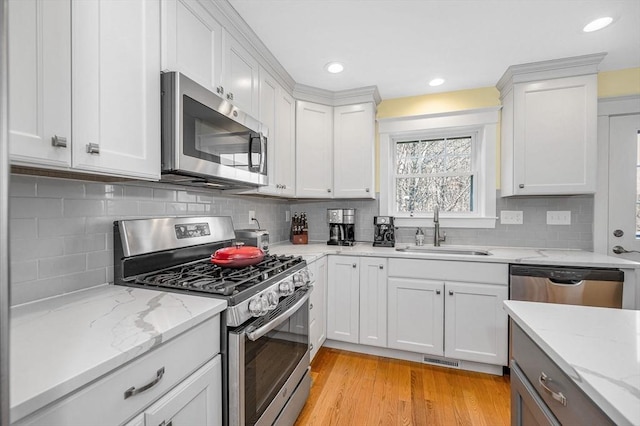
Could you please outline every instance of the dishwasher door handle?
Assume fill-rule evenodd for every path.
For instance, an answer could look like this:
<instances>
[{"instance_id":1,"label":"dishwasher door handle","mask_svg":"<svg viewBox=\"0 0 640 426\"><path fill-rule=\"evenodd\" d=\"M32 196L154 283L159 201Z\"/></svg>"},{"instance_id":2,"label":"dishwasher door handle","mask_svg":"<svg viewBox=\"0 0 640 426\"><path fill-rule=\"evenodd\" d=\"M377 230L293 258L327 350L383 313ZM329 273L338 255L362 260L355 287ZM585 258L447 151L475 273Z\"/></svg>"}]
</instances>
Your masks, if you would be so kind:
<instances>
[{"instance_id":1,"label":"dishwasher door handle","mask_svg":"<svg viewBox=\"0 0 640 426\"><path fill-rule=\"evenodd\" d=\"M583 281L585 280L576 280L566 279L548 278L548 280L551 284L556 285L579 285L585 282Z\"/></svg>"}]
</instances>

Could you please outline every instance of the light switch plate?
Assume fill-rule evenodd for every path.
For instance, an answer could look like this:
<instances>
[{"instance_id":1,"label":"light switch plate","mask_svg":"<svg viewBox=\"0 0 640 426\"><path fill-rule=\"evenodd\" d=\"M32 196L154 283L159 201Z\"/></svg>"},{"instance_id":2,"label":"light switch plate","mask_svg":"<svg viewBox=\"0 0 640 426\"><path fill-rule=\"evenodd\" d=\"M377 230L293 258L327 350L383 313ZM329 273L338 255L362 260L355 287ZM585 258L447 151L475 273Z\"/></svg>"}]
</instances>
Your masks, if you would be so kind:
<instances>
[{"instance_id":1,"label":"light switch plate","mask_svg":"<svg viewBox=\"0 0 640 426\"><path fill-rule=\"evenodd\" d=\"M511 211L503 210L500 214L500 224L523 224L523 211Z\"/></svg>"},{"instance_id":2,"label":"light switch plate","mask_svg":"<svg viewBox=\"0 0 640 426\"><path fill-rule=\"evenodd\" d=\"M571 211L547 211L547 225L571 225Z\"/></svg>"}]
</instances>

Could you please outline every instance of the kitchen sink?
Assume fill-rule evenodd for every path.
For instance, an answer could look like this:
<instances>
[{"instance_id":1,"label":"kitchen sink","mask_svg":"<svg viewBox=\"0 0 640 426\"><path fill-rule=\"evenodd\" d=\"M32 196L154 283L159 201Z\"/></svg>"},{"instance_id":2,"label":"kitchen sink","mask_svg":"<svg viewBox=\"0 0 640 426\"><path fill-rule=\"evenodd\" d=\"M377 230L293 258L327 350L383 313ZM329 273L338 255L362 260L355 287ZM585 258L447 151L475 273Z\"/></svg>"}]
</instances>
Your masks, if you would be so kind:
<instances>
[{"instance_id":1,"label":"kitchen sink","mask_svg":"<svg viewBox=\"0 0 640 426\"><path fill-rule=\"evenodd\" d=\"M492 254L488 251L484 250L475 248L455 247L442 247L426 246L407 246L405 247L400 247L396 248L396 251L409 253L424 254L447 254L462 255L483 256L487 256Z\"/></svg>"}]
</instances>

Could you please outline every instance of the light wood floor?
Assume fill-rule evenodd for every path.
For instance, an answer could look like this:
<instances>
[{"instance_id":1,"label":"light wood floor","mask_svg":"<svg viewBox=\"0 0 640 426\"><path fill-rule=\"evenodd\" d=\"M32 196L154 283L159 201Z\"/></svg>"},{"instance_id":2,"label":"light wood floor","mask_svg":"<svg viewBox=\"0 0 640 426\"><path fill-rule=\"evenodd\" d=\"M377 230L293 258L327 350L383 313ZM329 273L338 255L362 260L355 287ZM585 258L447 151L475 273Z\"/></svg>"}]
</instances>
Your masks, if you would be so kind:
<instances>
[{"instance_id":1,"label":"light wood floor","mask_svg":"<svg viewBox=\"0 0 640 426\"><path fill-rule=\"evenodd\" d=\"M323 347L319 351L313 362L311 375L313 380L310 396L295 426L328 425L384 425L437 425L486 425L491 426L506 425L510 424L510 389L508 376L497 376L349 352Z\"/></svg>"}]
</instances>

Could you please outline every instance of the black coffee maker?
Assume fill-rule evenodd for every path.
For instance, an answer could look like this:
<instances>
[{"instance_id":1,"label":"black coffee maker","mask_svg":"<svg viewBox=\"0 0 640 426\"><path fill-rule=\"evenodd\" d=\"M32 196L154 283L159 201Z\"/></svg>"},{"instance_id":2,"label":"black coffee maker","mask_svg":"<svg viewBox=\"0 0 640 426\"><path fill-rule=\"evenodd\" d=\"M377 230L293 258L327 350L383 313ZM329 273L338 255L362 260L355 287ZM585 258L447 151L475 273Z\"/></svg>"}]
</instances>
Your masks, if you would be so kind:
<instances>
[{"instance_id":1,"label":"black coffee maker","mask_svg":"<svg viewBox=\"0 0 640 426\"><path fill-rule=\"evenodd\" d=\"M355 209L327 209L327 218L329 225L329 231L330 237L326 244L330 245L353 246L355 243Z\"/></svg>"},{"instance_id":2,"label":"black coffee maker","mask_svg":"<svg viewBox=\"0 0 640 426\"><path fill-rule=\"evenodd\" d=\"M374 219L374 238L373 247L395 247L395 229L393 223L393 217L387 216L375 216Z\"/></svg>"}]
</instances>

